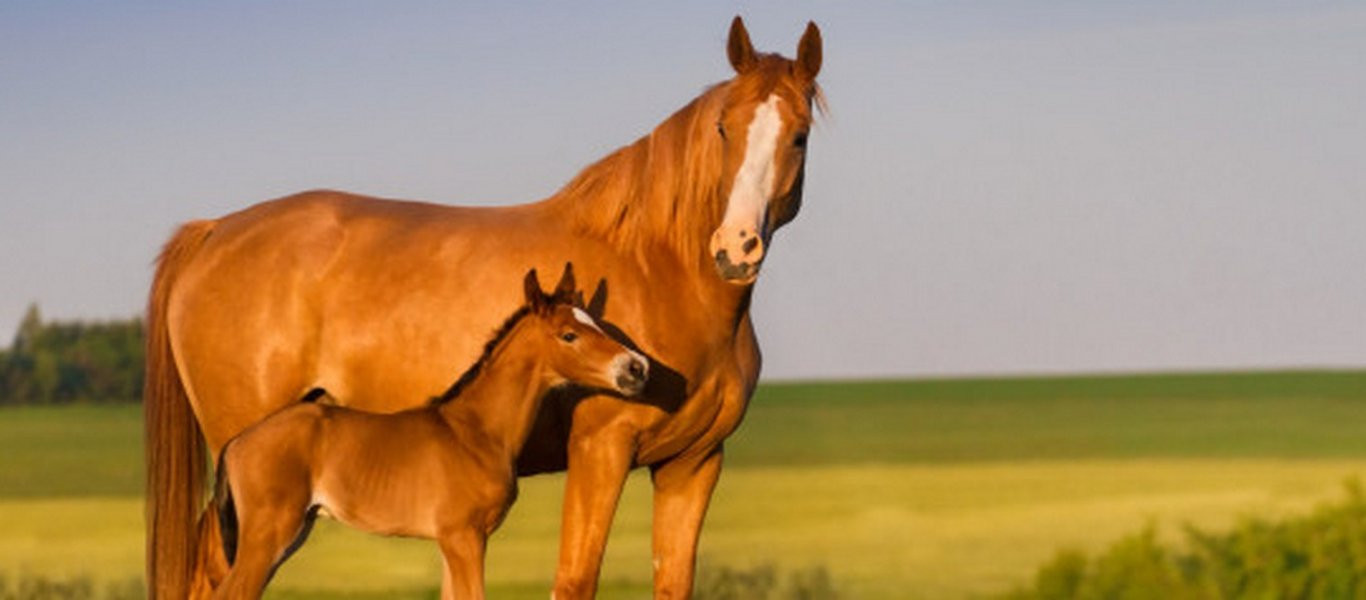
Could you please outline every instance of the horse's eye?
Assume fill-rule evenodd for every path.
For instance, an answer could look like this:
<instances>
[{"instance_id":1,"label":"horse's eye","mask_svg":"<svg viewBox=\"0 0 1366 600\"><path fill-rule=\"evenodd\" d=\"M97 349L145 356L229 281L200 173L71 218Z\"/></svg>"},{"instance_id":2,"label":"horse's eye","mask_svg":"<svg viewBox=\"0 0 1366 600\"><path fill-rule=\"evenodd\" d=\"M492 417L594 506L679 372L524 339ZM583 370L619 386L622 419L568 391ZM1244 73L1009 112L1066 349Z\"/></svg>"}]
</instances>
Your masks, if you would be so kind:
<instances>
[{"instance_id":1,"label":"horse's eye","mask_svg":"<svg viewBox=\"0 0 1366 600\"><path fill-rule=\"evenodd\" d=\"M805 148L807 144L807 133L802 132L796 135L793 141L793 145L798 148Z\"/></svg>"},{"instance_id":2,"label":"horse's eye","mask_svg":"<svg viewBox=\"0 0 1366 600\"><path fill-rule=\"evenodd\" d=\"M569 343L575 342L578 337L577 334L571 331L562 333L560 337L563 341Z\"/></svg>"},{"instance_id":3,"label":"horse's eye","mask_svg":"<svg viewBox=\"0 0 1366 600\"><path fill-rule=\"evenodd\" d=\"M717 131L720 136L723 140L727 138L724 124L719 121L716 124Z\"/></svg>"}]
</instances>

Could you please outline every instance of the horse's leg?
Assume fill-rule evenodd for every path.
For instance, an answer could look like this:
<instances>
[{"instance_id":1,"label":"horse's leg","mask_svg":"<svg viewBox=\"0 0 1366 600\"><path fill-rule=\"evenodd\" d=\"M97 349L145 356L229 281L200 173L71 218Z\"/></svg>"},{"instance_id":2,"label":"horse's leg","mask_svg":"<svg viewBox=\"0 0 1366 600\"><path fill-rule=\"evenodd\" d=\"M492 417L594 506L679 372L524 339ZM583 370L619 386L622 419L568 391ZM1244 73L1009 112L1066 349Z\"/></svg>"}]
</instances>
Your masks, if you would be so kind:
<instances>
[{"instance_id":1,"label":"horse's leg","mask_svg":"<svg viewBox=\"0 0 1366 600\"><path fill-rule=\"evenodd\" d=\"M571 435L568 450L568 466L562 520L560 553L553 593L555 600L590 598L595 596L599 572L609 530L621 492L635 454L634 429L627 427L606 427L584 435L576 431Z\"/></svg>"},{"instance_id":2,"label":"horse's leg","mask_svg":"<svg viewBox=\"0 0 1366 600\"><path fill-rule=\"evenodd\" d=\"M704 517L721 470L723 450L719 446L701 457L683 455L655 466L652 471L654 490L653 539L654 586L655 598L689 598L692 592L698 541Z\"/></svg>"},{"instance_id":3,"label":"horse's leg","mask_svg":"<svg viewBox=\"0 0 1366 600\"><path fill-rule=\"evenodd\" d=\"M485 596L483 574L487 536L478 533L472 528L463 528L441 536L439 541L445 567L443 577L442 600L467 599L482 600Z\"/></svg>"}]
</instances>

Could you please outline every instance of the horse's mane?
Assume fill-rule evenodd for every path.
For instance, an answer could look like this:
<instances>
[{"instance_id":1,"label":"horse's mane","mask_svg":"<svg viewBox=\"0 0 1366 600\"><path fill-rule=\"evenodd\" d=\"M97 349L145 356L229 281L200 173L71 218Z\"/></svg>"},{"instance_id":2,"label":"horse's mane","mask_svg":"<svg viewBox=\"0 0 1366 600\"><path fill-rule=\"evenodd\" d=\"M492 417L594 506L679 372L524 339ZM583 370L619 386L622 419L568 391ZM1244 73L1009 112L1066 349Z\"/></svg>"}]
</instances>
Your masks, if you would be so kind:
<instances>
[{"instance_id":1,"label":"horse's mane","mask_svg":"<svg viewBox=\"0 0 1366 600\"><path fill-rule=\"evenodd\" d=\"M601 159L583 170L550 199L550 203L557 205L579 231L605 239L624 250L637 248L641 240L660 240L682 253L705 246L707 227L690 227L678 222L679 218L720 220L724 206L718 201L721 163L719 156L721 149L714 136L696 134L699 128L712 129L724 98L719 86L714 86L659 125L649 134Z\"/></svg>"},{"instance_id":2,"label":"horse's mane","mask_svg":"<svg viewBox=\"0 0 1366 600\"><path fill-rule=\"evenodd\" d=\"M779 85L800 86L796 92L814 103L818 111L825 113L825 99L815 81L798 82L790 76L791 61L776 55L760 55L759 66L747 74L711 86L645 136L585 168L546 202L560 210L579 231L607 240L626 252L648 251L641 241L662 242L684 256L705 256L710 234L722 217L726 206L720 196L723 145L715 130L722 110L731 94L761 97Z\"/></svg>"},{"instance_id":3,"label":"horse's mane","mask_svg":"<svg viewBox=\"0 0 1366 600\"><path fill-rule=\"evenodd\" d=\"M495 350L504 340L522 319L531 313L531 306L524 305L511 314L495 332L485 345L481 355L444 393L431 399L428 405L437 406L447 403L456 398L477 378Z\"/></svg>"}]
</instances>

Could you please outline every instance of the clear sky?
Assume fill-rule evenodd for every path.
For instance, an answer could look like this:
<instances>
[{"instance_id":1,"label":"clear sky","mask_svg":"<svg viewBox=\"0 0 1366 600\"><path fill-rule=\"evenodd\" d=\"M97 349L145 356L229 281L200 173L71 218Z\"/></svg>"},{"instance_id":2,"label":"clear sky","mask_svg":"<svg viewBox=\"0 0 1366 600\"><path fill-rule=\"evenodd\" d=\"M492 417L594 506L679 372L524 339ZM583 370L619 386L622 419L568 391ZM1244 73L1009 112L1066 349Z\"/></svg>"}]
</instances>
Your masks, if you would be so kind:
<instances>
[{"instance_id":1,"label":"clear sky","mask_svg":"<svg viewBox=\"0 0 1366 600\"><path fill-rule=\"evenodd\" d=\"M0 336L6 339L30 301L54 319L127 317L141 311L156 250L177 224L316 186L467 205L524 202L546 197L592 160L638 137L710 84L730 76L723 45L731 16L743 14L758 48L790 55L808 18L823 27L826 60L820 77L834 110L811 137L805 203L798 219L778 234L758 285L754 310L770 378L1366 365L1366 6L1358 2L1030 2L492 3L323 1L191 3L5 1L0 3Z\"/></svg>"}]
</instances>

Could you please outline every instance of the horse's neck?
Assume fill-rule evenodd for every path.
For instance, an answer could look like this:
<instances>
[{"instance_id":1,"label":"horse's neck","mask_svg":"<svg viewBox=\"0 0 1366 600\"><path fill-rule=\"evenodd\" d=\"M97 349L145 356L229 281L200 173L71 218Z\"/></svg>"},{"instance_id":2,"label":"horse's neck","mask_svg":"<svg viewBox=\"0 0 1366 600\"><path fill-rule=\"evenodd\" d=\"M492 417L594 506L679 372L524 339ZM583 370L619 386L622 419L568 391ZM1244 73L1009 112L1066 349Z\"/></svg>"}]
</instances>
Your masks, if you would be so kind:
<instances>
[{"instance_id":1,"label":"horse's neck","mask_svg":"<svg viewBox=\"0 0 1366 600\"><path fill-rule=\"evenodd\" d=\"M525 442L547 385L537 371L539 367L536 357L515 345L516 339L507 339L487 358L479 373L461 392L459 396L440 405L437 412L454 428L472 427L477 429L477 435L492 442L497 448L501 457L505 452L508 460L512 460Z\"/></svg>"},{"instance_id":2,"label":"horse's neck","mask_svg":"<svg viewBox=\"0 0 1366 600\"><path fill-rule=\"evenodd\" d=\"M719 91L711 90L679 110L645 136L592 164L540 205L581 234L597 238L616 246L622 253L645 261L665 250L675 255L672 260L697 275L716 277L706 259L711 232L718 226L725 208L720 192L721 165L720 142L714 132Z\"/></svg>"}]
</instances>

